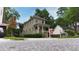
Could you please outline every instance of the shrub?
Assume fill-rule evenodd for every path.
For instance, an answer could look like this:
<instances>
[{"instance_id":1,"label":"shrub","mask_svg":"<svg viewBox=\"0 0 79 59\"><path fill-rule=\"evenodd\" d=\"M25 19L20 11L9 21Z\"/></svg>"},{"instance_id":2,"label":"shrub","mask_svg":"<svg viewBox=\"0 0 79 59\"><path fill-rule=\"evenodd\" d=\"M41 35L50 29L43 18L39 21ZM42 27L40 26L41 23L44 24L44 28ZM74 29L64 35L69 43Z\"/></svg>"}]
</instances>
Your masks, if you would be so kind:
<instances>
[{"instance_id":1,"label":"shrub","mask_svg":"<svg viewBox=\"0 0 79 59\"><path fill-rule=\"evenodd\" d=\"M51 37L55 38L59 38L61 36L59 35L51 35Z\"/></svg>"},{"instance_id":2,"label":"shrub","mask_svg":"<svg viewBox=\"0 0 79 59\"><path fill-rule=\"evenodd\" d=\"M7 28L9 29L5 30L5 34L7 38L8 37L13 36L12 31L12 29L11 28Z\"/></svg>"},{"instance_id":3,"label":"shrub","mask_svg":"<svg viewBox=\"0 0 79 59\"><path fill-rule=\"evenodd\" d=\"M79 32L77 32L77 35L79 35Z\"/></svg>"},{"instance_id":4,"label":"shrub","mask_svg":"<svg viewBox=\"0 0 79 59\"><path fill-rule=\"evenodd\" d=\"M41 38L42 36L42 34L40 33L36 33L38 34L25 34L24 37L31 38Z\"/></svg>"},{"instance_id":5,"label":"shrub","mask_svg":"<svg viewBox=\"0 0 79 59\"><path fill-rule=\"evenodd\" d=\"M20 37L20 30L19 29L15 29L9 28L5 31L6 37L14 36L17 37Z\"/></svg>"},{"instance_id":6,"label":"shrub","mask_svg":"<svg viewBox=\"0 0 79 59\"><path fill-rule=\"evenodd\" d=\"M76 33L72 30L66 30L66 32L67 32L69 36L75 36Z\"/></svg>"},{"instance_id":7,"label":"shrub","mask_svg":"<svg viewBox=\"0 0 79 59\"><path fill-rule=\"evenodd\" d=\"M14 29L13 32L13 36L18 37L20 37L20 30L18 29Z\"/></svg>"}]
</instances>

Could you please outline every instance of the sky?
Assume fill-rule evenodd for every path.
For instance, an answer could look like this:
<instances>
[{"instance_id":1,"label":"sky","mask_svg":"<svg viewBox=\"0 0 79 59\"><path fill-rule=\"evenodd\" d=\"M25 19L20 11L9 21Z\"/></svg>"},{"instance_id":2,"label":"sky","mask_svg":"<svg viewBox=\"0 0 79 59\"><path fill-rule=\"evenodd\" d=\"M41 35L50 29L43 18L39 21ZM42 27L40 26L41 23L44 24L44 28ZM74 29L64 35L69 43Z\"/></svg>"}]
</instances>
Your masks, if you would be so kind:
<instances>
[{"instance_id":1,"label":"sky","mask_svg":"<svg viewBox=\"0 0 79 59\"><path fill-rule=\"evenodd\" d=\"M46 8L50 15L51 15L55 18L57 18L57 14L56 14L58 7L15 7L15 9L19 12L20 16L19 20L16 21L22 23L23 23L29 20L30 16L33 16L35 12L35 11L37 8L41 10L45 8Z\"/></svg>"}]
</instances>

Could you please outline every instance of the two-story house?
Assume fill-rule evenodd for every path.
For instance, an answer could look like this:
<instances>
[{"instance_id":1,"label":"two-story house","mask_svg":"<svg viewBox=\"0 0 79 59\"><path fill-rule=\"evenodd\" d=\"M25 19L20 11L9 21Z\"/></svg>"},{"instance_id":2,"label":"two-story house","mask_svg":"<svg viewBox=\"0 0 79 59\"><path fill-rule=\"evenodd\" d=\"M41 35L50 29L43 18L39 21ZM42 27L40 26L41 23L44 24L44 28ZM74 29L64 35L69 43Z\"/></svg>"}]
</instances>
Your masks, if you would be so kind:
<instances>
[{"instance_id":1,"label":"two-story house","mask_svg":"<svg viewBox=\"0 0 79 59\"><path fill-rule=\"evenodd\" d=\"M38 16L33 16L31 17L30 18L26 23L25 21L22 34L29 34L42 33L47 33L48 32L48 28L51 27L44 22L47 20Z\"/></svg>"},{"instance_id":2,"label":"two-story house","mask_svg":"<svg viewBox=\"0 0 79 59\"><path fill-rule=\"evenodd\" d=\"M12 16L14 17L11 17L7 23L8 23L8 28L11 28L16 29L16 16Z\"/></svg>"}]
</instances>

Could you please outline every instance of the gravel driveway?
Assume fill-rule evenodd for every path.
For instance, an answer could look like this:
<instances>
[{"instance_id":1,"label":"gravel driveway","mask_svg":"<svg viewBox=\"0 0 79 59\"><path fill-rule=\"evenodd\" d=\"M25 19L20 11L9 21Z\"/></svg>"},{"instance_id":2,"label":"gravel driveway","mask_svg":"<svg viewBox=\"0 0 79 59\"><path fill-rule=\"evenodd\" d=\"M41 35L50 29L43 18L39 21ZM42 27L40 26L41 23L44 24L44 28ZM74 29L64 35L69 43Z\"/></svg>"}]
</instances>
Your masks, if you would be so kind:
<instances>
[{"instance_id":1,"label":"gravel driveway","mask_svg":"<svg viewBox=\"0 0 79 59\"><path fill-rule=\"evenodd\" d=\"M73 39L75 38L70 39L72 38L60 39L55 39L51 38L53 39L47 38L49 39L45 38L44 39L42 38L40 39L34 39L36 40L30 39L26 39L23 41L16 41L6 40L2 39L4 40L0 39L0 51L79 51L79 39L77 38Z\"/></svg>"}]
</instances>

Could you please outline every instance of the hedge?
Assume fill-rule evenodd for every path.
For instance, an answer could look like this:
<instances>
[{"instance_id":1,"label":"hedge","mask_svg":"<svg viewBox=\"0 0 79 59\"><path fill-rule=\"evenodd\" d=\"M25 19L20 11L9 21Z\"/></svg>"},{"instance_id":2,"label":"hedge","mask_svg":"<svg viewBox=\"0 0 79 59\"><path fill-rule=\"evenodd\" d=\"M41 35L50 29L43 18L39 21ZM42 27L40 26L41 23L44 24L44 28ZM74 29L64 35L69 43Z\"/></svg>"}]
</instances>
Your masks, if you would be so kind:
<instances>
[{"instance_id":1,"label":"hedge","mask_svg":"<svg viewBox=\"0 0 79 59\"><path fill-rule=\"evenodd\" d=\"M42 34L41 33L37 33L35 34L25 34L24 37L31 38L42 38Z\"/></svg>"},{"instance_id":2,"label":"hedge","mask_svg":"<svg viewBox=\"0 0 79 59\"><path fill-rule=\"evenodd\" d=\"M72 30L66 30L66 32L67 32L69 36L75 36L76 33Z\"/></svg>"}]
</instances>

